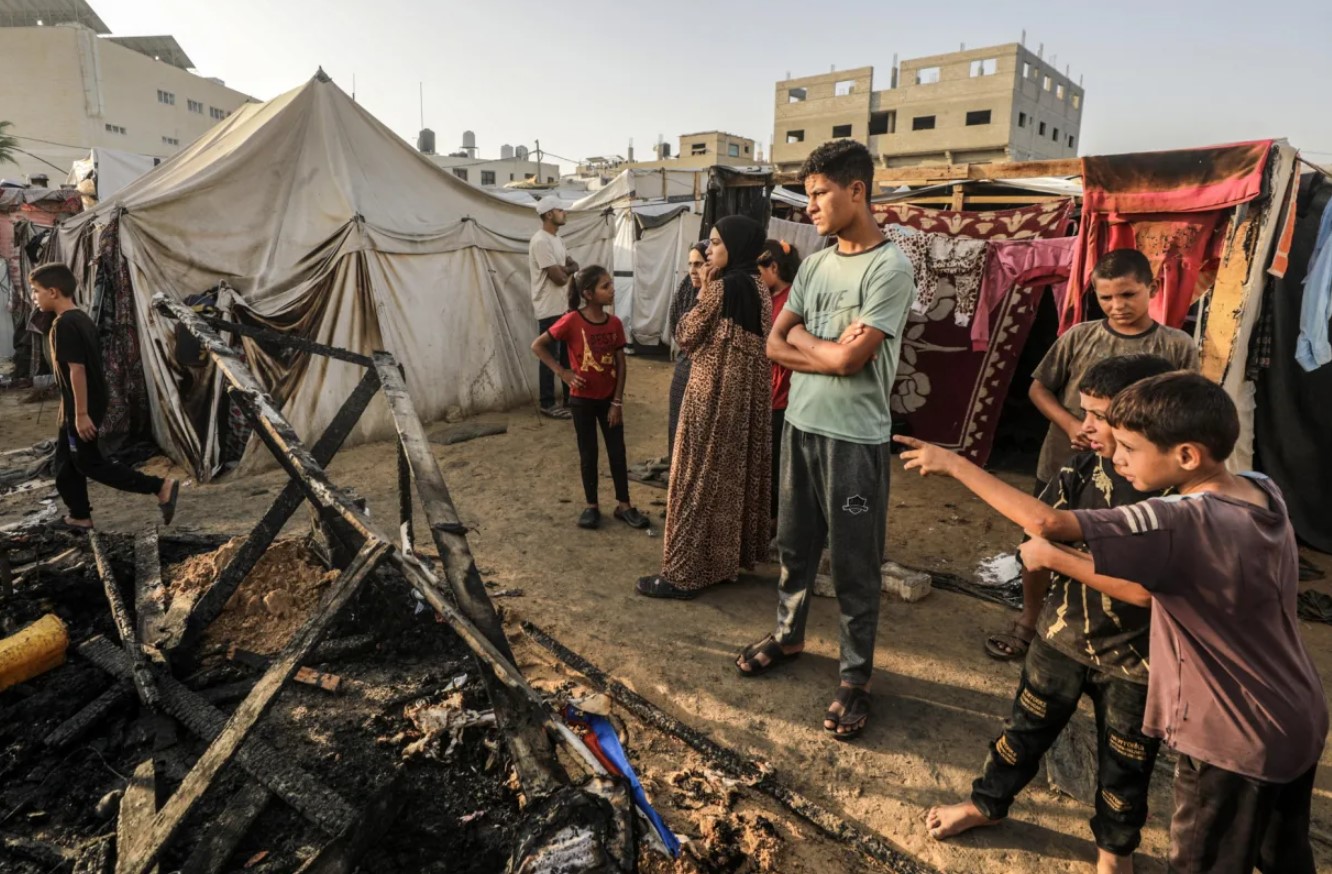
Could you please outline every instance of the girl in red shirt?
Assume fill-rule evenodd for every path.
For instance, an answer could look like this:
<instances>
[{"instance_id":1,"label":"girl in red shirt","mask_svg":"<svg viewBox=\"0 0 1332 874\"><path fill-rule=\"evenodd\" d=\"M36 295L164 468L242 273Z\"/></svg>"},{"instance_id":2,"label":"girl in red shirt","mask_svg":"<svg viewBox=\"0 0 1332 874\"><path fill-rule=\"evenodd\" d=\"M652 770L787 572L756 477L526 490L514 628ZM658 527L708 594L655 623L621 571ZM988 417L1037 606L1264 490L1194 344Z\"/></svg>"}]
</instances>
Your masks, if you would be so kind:
<instances>
[{"instance_id":1,"label":"girl in red shirt","mask_svg":"<svg viewBox=\"0 0 1332 874\"><path fill-rule=\"evenodd\" d=\"M760 279L771 295L773 323L787 302L791 287L801 262L800 254L795 246L783 240L768 239L765 243L764 249L757 261ZM775 532L778 507L782 435L790 387L791 371L773 362L772 368L772 488L771 511Z\"/></svg>"},{"instance_id":2,"label":"girl in red shirt","mask_svg":"<svg viewBox=\"0 0 1332 874\"><path fill-rule=\"evenodd\" d=\"M618 505L613 516L635 529L647 528L650 521L630 504L623 428L622 401L626 378L625 333L620 319L606 311L614 302L613 276L602 266L592 265L577 272L569 283L569 312L534 340L531 348L541 362L570 387L569 405L577 438L586 505L576 524L591 530L600 526L601 516L598 503L598 425L604 438ZM569 368L559 365L550 348L558 340L568 351Z\"/></svg>"}]
</instances>

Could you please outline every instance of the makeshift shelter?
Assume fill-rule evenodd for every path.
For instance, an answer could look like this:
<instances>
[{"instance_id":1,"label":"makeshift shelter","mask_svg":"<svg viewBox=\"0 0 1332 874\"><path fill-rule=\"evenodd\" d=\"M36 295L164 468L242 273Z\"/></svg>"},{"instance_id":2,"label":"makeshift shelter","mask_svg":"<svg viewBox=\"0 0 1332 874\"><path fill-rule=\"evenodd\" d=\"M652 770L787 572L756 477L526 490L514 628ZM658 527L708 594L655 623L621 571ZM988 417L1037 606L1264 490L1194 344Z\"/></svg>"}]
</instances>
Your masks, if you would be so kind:
<instances>
[{"instance_id":1,"label":"makeshift shelter","mask_svg":"<svg viewBox=\"0 0 1332 874\"><path fill-rule=\"evenodd\" d=\"M321 73L304 85L266 103L246 105L168 161L58 231L58 254L83 278L84 305L99 301L136 336L121 351L123 369L108 368L113 380L133 380L131 361L138 355L152 434L163 451L207 479L221 468L229 414L218 376L148 304L155 292L182 299L225 284L210 302L229 319L363 354L384 348L404 364L407 386L424 420L507 407L535 398L536 369L528 349L536 329L529 292L528 241L539 225L533 209L493 197L440 170L354 102ZM360 378L360 368L336 359L284 351L251 336L235 341L297 431L308 440L319 434ZM561 235L580 264L610 260L613 225L599 212L572 212ZM382 438L393 433L386 411L378 404L369 410L351 440ZM257 446L251 439L240 465L249 470Z\"/></svg>"},{"instance_id":2,"label":"makeshift shelter","mask_svg":"<svg viewBox=\"0 0 1332 874\"><path fill-rule=\"evenodd\" d=\"M79 212L81 207L78 193L72 190L37 188L0 187L0 359L15 358L15 375L20 378L35 375L40 354L33 355L32 335L27 332L27 322L32 310L26 277L35 260L27 252L42 234L64 217Z\"/></svg>"},{"instance_id":3,"label":"makeshift shelter","mask_svg":"<svg viewBox=\"0 0 1332 874\"><path fill-rule=\"evenodd\" d=\"M67 178L67 184L77 187L91 180L91 185L79 190L93 198L94 202L112 197L162 162L162 158L114 149L95 148L90 151L88 158L73 162L70 173Z\"/></svg>"}]
</instances>

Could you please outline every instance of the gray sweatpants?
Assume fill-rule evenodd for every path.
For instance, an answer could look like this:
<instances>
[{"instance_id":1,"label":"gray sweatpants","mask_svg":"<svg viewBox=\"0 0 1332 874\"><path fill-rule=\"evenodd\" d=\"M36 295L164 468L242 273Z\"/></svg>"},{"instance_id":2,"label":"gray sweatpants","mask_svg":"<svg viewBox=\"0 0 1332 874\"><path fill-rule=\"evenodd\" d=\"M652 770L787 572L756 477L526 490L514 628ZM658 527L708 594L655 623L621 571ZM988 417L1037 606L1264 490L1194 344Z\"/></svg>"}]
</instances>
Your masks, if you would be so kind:
<instances>
[{"instance_id":1,"label":"gray sweatpants","mask_svg":"<svg viewBox=\"0 0 1332 874\"><path fill-rule=\"evenodd\" d=\"M777 641L785 646L803 643L811 591L825 542L829 548L832 576L840 609L841 680L854 685L867 684L871 675L881 593L881 566L885 546L890 468L890 444L867 445L806 433L787 423L784 430L777 540L782 568L778 586Z\"/></svg>"}]
</instances>

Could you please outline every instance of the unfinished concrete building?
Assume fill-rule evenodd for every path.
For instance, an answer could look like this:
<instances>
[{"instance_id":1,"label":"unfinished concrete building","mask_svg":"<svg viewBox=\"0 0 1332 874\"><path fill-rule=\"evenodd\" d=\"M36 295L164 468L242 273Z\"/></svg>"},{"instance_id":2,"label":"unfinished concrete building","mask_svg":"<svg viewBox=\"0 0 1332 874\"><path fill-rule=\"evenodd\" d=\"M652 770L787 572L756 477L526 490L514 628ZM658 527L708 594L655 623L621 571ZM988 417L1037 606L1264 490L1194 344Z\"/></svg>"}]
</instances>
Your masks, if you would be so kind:
<instances>
[{"instance_id":1,"label":"unfinished concrete building","mask_svg":"<svg viewBox=\"0 0 1332 874\"><path fill-rule=\"evenodd\" d=\"M893 67L888 88L876 91L873 86L874 67L864 67L776 82L772 160L779 170L795 170L814 148L830 139L851 138L866 144L882 167L1066 158L1077 156L1084 97L1083 88L1038 53L1016 43L907 60Z\"/></svg>"}]
</instances>

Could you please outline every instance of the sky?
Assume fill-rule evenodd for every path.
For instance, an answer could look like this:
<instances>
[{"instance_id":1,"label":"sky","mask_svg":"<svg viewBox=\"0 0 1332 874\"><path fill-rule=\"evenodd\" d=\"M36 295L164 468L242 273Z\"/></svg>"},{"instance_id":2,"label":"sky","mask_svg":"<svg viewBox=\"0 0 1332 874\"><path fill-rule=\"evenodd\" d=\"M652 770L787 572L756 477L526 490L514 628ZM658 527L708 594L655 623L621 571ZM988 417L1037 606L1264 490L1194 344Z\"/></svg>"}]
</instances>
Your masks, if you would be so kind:
<instances>
[{"instance_id":1,"label":"sky","mask_svg":"<svg viewBox=\"0 0 1332 874\"><path fill-rule=\"evenodd\" d=\"M1086 90L1079 152L1086 155L1175 148L1283 136L1317 162L1332 163L1332 1L1286 0L1270 5L1234 0L1120 0L1110 3L955 0L948 4L853 0L775 0L741 5L720 0L574 0L479 2L307 0L88 0L116 35L174 34L199 71L261 100L304 84L319 67L397 134L414 143L421 122L435 131L440 153L460 147L464 130L475 131L480 157L498 157L501 144L540 146L566 166L591 155L626 154L631 137L639 160L647 159L660 134L673 144L681 133L719 129L756 139L767 154L773 132L774 84L781 79L874 65L876 90L887 87L894 53L905 59L1022 40L1080 79Z\"/></svg>"}]
</instances>

